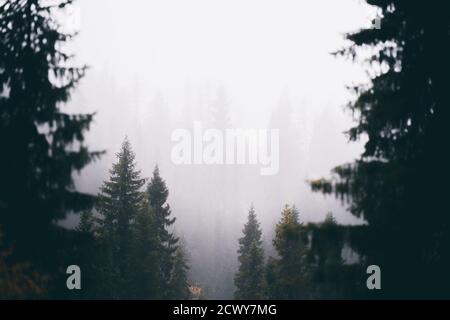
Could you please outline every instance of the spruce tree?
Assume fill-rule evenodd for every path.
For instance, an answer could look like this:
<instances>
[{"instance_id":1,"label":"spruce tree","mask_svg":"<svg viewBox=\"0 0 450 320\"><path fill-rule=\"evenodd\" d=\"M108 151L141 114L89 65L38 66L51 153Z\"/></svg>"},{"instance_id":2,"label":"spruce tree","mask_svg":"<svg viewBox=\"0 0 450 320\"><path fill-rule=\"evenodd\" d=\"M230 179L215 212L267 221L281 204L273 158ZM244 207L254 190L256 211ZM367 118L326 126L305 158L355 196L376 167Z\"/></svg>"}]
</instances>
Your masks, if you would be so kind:
<instances>
[{"instance_id":1,"label":"spruce tree","mask_svg":"<svg viewBox=\"0 0 450 320\"><path fill-rule=\"evenodd\" d=\"M308 248L302 225L299 221L299 215L296 208L286 205L281 214L281 218L276 226L273 244L280 258L272 261L272 268L276 273L276 296L271 298L282 299L302 299L310 297L310 270L307 259Z\"/></svg>"},{"instance_id":2,"label":"spruce tree","mask_svg":"<svg viewBox=\"0 0 450 320\"><path fill-rule=\"evenodd\" d=\"M79 223L76 228L78 241L77 242L76 249L72 257L72 261L75 261L82 271L82 290L73 290L68 293L68 298L81 299L86 299L101 298L100 292L98 292L98 285L97 280L102 277L100 268L99 267L103 262L100 258L102 253L102 249L97 240L97 228L96 219L91 211L86 210L81 214Z\"/></svg>"},{"instance_id":3,"label":"spruce tree","mask_svg":"<svg viewBox=\"0 0 450 320\"><path fill-rule=\"evenodd\" d=\"M92 206L95 197L76 191L72 177L74 170L80 170L100 153L90 152L83 142L85 133L93 118L93 114L72 114L63 109L64 103L68 101L71 93L85 73L86 66L78 67L63 45L75 35L62 32L63 28L56 19L72 1L11 0L2 2L0 6L0 146L2 153L0 160L0 223L4 226L5 244L14 243L15 248L14 255L15 260L28 260L45 273L54 273L59 271L63 264L57 252L68 252L73 244L64 230L55 226L55 221L65 218L67 212L79 212Z\"/></svg>"},{"instance_id":4,"label":"spruce tree","mask_svg":"<svg viewBox=\"0 0 450 320\"><path fill-rule=\"evenodd\" d=\"M133 276L133 285L132 289L134 298L141 299L161 299L165 289L160 280L162 276L158 256L158 251L160 247L155 229L154 218L154 213L147 200L144 200L143 209L137 214L133 234L133 244L131 261Z\"/></svg>"},{"instance_id":5,"label":"spruce tree","mask_svg":"<svg viewBox=\"0 0 450 320\"><path fill-rule=\"evenodd\" d=\"M450 287L450 210L448 182L450 178L450 152L448 146L443 140L450 135L450 92L448 88L450 81L450 4L446 1L437 1L427 6L419 1L387 0L367 0L378 12L377 21L374 25L346 34L350 45L337 53L365 64L371 77L370 82L350 87L356 98L347 105L355 116L356 125L348 131L349 138L354 141L367 137L364 152L356 162L342 165L334 169L332 181L318 180L312 183L313 189L328 193L335 192L337 196L349 199L351 212L367 222L366 232L357 247L367 264L377 264L385 270L383 291L377 291L385 297L449 297ZM411 278L416 279L411 287Z\"/></svg>"},{"instance_id":6,"label":"spruce tree","mask_svg":"<svg viewBox=\"0 0 450 320\"><path fill-rule=\"evenodd\" d=\"M90 211L84 211L80 216L80 221L76 229L80 233L89 235L93 235L95 230L95 220L92 212Z\"/></svg>"},{"instance_id":7,"label":"spruce tree","mask_svg":"<svg viewBox=\"0 0 450 320\"><path fill-rule=\"evenodd\" d=\"M236 288L235 297L237 299L262 299L264 296L263 290L264 270L264 256L261 238L262 233L255 212L253 205L252 205L248 214L248 220L243 229L243 236L239 240L238 259L240 264L238 273L235 276L235 284Z\"/></svg>"},{"instance_id":8,"label":"spruce tree","mask_svg":"<svg viewBox=\"0 0 450 320\"><path fill-rule=\"evenodd\" d=\"M147 187L147 195L150 207L152 208L154 223L154 231L157 238L158 247L158 257L161 274L160 287L163 288L162 297L168 297L169 293L169 285L173 267L174 265L174 259L173 255L177 249L178 238L169 230L177 218L171 218L171 212L169 204L167 202L169 192L164 181L160 175L158 166L156 166L153 172L153 175Z\"/></svg>"},{"instance_id":9,"label":"spruce tree","mask_svg":"<svg viewBox=\"0 0 450 320\"><path fill-rule=\"evenodd\" d=\"M279 264L276 258L270 256L267 261L265 269L265 284L266 288L265 292L267 299L274 300L282 298L282 292L279 283Z\"/></svg>"},{"instance_id":10,"label":"spruce tree","mask_svg":"<svg viewBox=\"0 0 450 320\"><path fill-rule=\"evenodd\" d=\"M118 160L110 171L110 176L109 181L105 181L102 187L97 208L100 217L98 230L105 257L104 269L106 292L113 298L129 297L132 296L132 283L131 275L133 240L133 226L143 204L144 194L141 190L146 180L140 177L140 171L136 169L135 156L131 148L130 142L126 139L123 143L120 151L117 155Z\"/></svg>"},{"instance_id":11,"label":"spruce tree","mask_svg":"<svg viewBox=\"0 0 450 320\"><path fill-rule=\"evenodd\" d=\"M169 284L169 290L170 292L168 298L178 300L185 300L190 297L190 293L188 287L188 279L187 274L189 267L188 267L186 255L184 247L182 245L178 245L176 250L174 254L173 267Z\"/></svg>"}]
</instances>

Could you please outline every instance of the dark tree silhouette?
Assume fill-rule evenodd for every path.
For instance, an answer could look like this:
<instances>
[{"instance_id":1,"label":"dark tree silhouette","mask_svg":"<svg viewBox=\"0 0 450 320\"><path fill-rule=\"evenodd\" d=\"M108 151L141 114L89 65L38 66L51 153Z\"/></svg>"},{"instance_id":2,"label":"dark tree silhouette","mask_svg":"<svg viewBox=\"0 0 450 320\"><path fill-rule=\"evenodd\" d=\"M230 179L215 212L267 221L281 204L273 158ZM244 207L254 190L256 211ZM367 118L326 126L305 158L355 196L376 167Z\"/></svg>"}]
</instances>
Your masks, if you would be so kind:
<instances>
[{"instance_id":1,"label":"dark tree silhouette","mask_svg":"<svg viewBox=\"0 0 450 320\"><path fill-rule=\"evenodd\" d=\"M168 290L174 264L173 256L177 248L178 239L174 234L170 232L168 228L175 222L176 218L171 218L171 211L167 199L169 192L164 180L160 177L158 165L153 171L153 175L147 187L147 195L150 206L153 212L154 226L154 231L156 235L159 247L158 252L159 264L161 272L161 288L164 288L166 292L162 292L162 297L168 298L169 294Z\"/></svg>"},{"instance_id":2,"label":"dark tree silhouette","mask_svg":"<svg viewBox=\"0 0 450 320\"><path fill-rule=\"evenodd\" d=\"M169 298L178 300L187 299L191 296L188 287L188 283L187 272L189 268L187 262L185 250L183 246L179 245L178 246L174 254L173 263L173 267L170 281L169 282Z\"/></svg>"},{"instance_id":3,"label":"dark tree silhouette","mask_svg":"<svg viewBox=\"0 0 450 320\"><path fill-rule=\"evenodd\" d=\"M170 218L170 210L167 202L168 190L156 167L146 192L142 190L146 180L140 177L140 171L136 169L135 156L126 138L117 156L118 160L110 171L110 178L102 186L95 212L86 211L82 215L77 231L84 241L84 245L79 245L77 259L89 273L87 277L87 288L73 297L80 298L147 299L187 299L189 296L187 274L188 268L184 250L178 243L178 239L167 229L175 222L175 218Z\"/></svg>"},{"instance_id":4,"label":"dark tree silhouette","mask_svg":"<svg viewBox=\"0 0 450 320\"><path fill-rule=\"evenodd\" d=\"M252 205L248 214L248 220L243 229L243 235L239 240L238 259L240 263L239 270L235 277L235 284L236 286L235 299L260 299L264 298L264 286L263 282L264 278L264 254L262 246L261 235L262 233L259 226L253 205Z\"/></svg>"},{"instance_id":5,"label":"dark tree silhouette","mask_svg":"<svg viewBox=\"0 0 450 320\"><path fill-rule=\"evenodd\" d=\"M45 295L47 286L47 278L40 275L30 269L30 265L27 263L8 263L8 257L13 253L11 249L5 248L2 243L2 234L0 231L0 300L7 299L16 299L39 298Z\"/></svg>"},{"instance_id":6,"label":"dark tree silhouette","mask_svg":"<svg viewBox=\"0 0 450 320\"><path fill-rule=\"evenodd\" d=\"M133 244L131 263L133 276L133 289L132 296L139 299L161 299L161 294L165 289L162 285L161 279L162 277L159 265L158 252L159 244L155 230L154 217L154 213L145 198L143 207L137 215L134 227Z\"/></svg>"},{"instance_id":7,"label":"dark tree silhouette","mask_svg":"<svg viewBox=\"0 0 450 320\"><path fill-rule=\"evenodd\" d=\"M368 137L364 153L357 162L335 168L332 181L320 179L312 183L313 189L346 197L351 201L351 210L355 215L364 217L369 224L366 233L366 238L360 245L360 251L367 259L367 264L378 264L383 272L383 297L449 297L450 287L450 211L448 182L450 178L450 154L446 140L450 135L450 92L448 88L450 81L450 8L447 2L435 2L429 5L414 1L390 0L372 0L366 1L380 10L380 28L371 27L346 35L352 44L337 53L355 59L370 50L371 54L367 61L374 75L369 83L352 88L358 98L348 105L356 116L357 125L348 131L351 140L356 140L363 136Z\"/></svg>"},{"instance_id":8,"label":"dark tree silhouette","mask_svg":"<svg viewBox=\"0 0 450 320\"><path fill-rule=\"evenodd\" d=\"M35 267L47 273L55 273L61 270L61 257L57 252L69 250L72 242L68 237L69 233L55 226L54 222L64 218L68 212L79 212L93 205L94 197L75 191L72 176L73 170L80 170L101 153L90 152L83 143L84 135L92 120L94 114L70 114L64 111L62 105L69 100L71 91L85 74L86 66L77 67L72 60L72 56L62 49L64 43L70 40L75 34L65 34L54 16L73 1L56 1L45 5L40 0L12 0L2 2L0 9L0 146L2 153L0 160L0 222L3 226L5 244L15 243L14 259L31 261Z\"/></svg>"},{"instance_id":9,"label":"dark tree silhouette","mask_svg":"<svg viewBox=\"0 0 450 320\"><path fill-rule=\"evenodd\" d=\"M140 211L142 208L142 202L144 198L144 194L141 190L146 180L140 177L140 171L136 169L135 157L129 142L126 138L122 145L121 151L117 155L118 162L113 165L109 181L105 181L99 195L99 201L97 207L100 218L98 228L99 238L104 252L105 260L103 265L104 269L104 285L108 285L106 292L113 298L132 297L132 271L133 227Z\"/></svg>"},{"instance_id":10,"label":"dark tree silhouette","mask_svg":"<svg viewBox=\"0 0 450 320\"><path fill-rule=\"evenodd\" d=\"M330 212L322 223L310 223L305 226L305 230L308 234L309 242L308 264L310 265L313 298L326 299L365 297L362 294L367 291L365 284L365 278L360 275L365 275L365 270L362 269L356 258L354 261L346 261L342 256L345 246L350 247L348 239L348 233L355 232L353 228L360 229L365 226L339 226Z\"/></svg>"},{"instance_id":11,"label":"dark tree silhouette","mask_svg":"<svg viewBox=\"0 0 450 320\"><path fill-rule=\"evenodd\" d=\"M269 259L267 270L268 294L270 299L303 299L311 297L311 282L310 284L311 272L307 259L308 251L307 244L306 233L302 225L299 221L299 215L296 208L286 205L282 211L280 220L276 226L273 244L278 253L279 259Z\"/></svg>"}]
</instances>

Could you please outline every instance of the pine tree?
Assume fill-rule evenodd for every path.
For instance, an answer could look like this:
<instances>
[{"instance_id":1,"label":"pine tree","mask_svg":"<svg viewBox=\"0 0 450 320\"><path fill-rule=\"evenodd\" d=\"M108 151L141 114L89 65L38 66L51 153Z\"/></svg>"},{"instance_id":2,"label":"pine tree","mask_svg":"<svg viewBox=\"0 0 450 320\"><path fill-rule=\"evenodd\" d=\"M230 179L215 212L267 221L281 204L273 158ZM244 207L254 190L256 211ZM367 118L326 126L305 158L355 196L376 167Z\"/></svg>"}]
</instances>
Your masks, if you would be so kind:
<instances>
[{"instance_id":1,"label":"pine tree","mask_svg":"<svg viewBox=\"0 0 450 320\"><path fill-rule=\"evenodd\" d=\"M265 273L266 295L267 299L273 300L280 299L283 293L280 287L279 274L279 264L276 258L270 256L267 261L265 269Z\"/></svg>"},{"instance_id":2,"label":"pine tree","mask_svg":"<svg viewBox=\"0 0 450 320\"><path fill-rule=\"evenodd\" d=\"M281 299L301 299L310 297L310 272L307 257L308 249L302 225L299 221L299 215L297 209L286 205L281 214L281 218L275 229L275 236L273 244L280 258L272 261L272 271L276 271L276 282L275 286L276 290L271 290L277 294L274 298L272 293L272 298Z\"/></svg>"},{"instance_id":3,"label":"pine tree","mask_svg":"<svg viewBox=\"0 0 450 320\"><path fill-rule=\"evenodd\" d=\"M170 292L168 297L171 299L180 300L185 300L190 297L190 293L188 287L188 283L187 272L189 268L187 262L187 260L184 247L179 244L174 254L173 267L169 284L169 290Z\"/></svg>"},{"instance_id":4,"label":"pine tree","mask_svg":"<svg viewBox=\"0 0 450 320\"><path fill-rule=\"evenodd\" d=\"M169 192L164 181L160 176L158 166L156 166L153 172L153 175L147 187L147 195L150 206L152 208L154 223L154 229L159 247L158 250L158 254L159 264L161 272L160 287L163 288L162 297L168 297L169 293L169 285L174 263L173 255L177 248L178 238L168 229L172 226L176 219L170 217L171 213L170 207L167 201Z\"/></svg>"},{"instance_id":5,"label":"pine tree","mask_svg":"<svg viewBox=\"0 0 450 320\"><path fill-rule=\"evenodd\" d=\"M133 276L133 297L140 299L161 299L165 289L160 280L162 278L160 265L159 267L158 251L160 247L155 230L154 217L154 213L147 200L144 200L144 204L142 209L137 215L134 227L132 256L131 260Z\"/></svg>"},{"instance_id":6,"label":"pine tree","mask_svg":"<svg viewBox=\"0 0 450 320\"><path fill-rule=\"evenodd\" d=\"M79 223L76 228L78 242L77 240L76 248L71 256L72 261L75 261L82 271L82 290L74 290L67 293L67 298L82 299L89 299L100 298L98 290L97 279L102 277L99 273L98 266L103 262L99 258L102 251L98 244L97 239L96 219L95 218L92 211L86 210L81 214Z\"/></svg>"},{"instance_id":7,"label":"pine tree","mask_svg":"<svg viewBox=\"0 0 450 320\"><path fill-rule=\"evenodd\" d=\"M80 216L80 220L79 224L76 229L79 232L84 234L93 235L95 228L95 220L91 211L83 211Z\"/></svg>"},{"instance_id":8,"label":"pine tree","mask_svg":"<svg viewBox=\"0 0 450 320\"><path fill-rule=\"evenodd\" d=\"M264 255L261 238L262 233L255 212L253 205L252 205L248 214L248 220L243 229L243 236L239 240L238 259L240 264L238 273L235 276L235 284L237 289L235 293L235 299L262 299L264 296L263 290L264 270Z\"/></svg>"},{"instance_id":9,"label":"pine tree","mask_svg":"<svg viewBox=\"0 0 450 320\"><path fill-rule=\"evenodd\" d=\"M347 105L356 117L356 125L348 131L349 138L354 141L367 136L364 153L355 163L342 165L334 169L332 181L318 180L312 184L313 189L328 193L335 192L337 196L349 198L352 214L365 219L368 223L364 238L359 241L358 248L368 265L377 264L390 271L384 275L383 297L412 298L431 296L449 298L450 285L450 214L448 182L450 178L450 153L448 147L441 139L450 136L450 92L447 87L450 82L450 4L444 1L425 6L417 1L387 0L367 0L378 12L376 27L372 26L348 34L349 46L337 53L358 61L362 59L372 77L369 82L351 88L357 98ZM411 287L411 278L417 279Z\"/></svg>"},{"instance_id":10,"label":"pine tree","mask_svg":"<svg viewBox=\"0 0 450 320\"><path fill-rule=\"evenodd\" d=\"M99 236L106 260L104 273L107 278L103 280L108 287L106 290L113 298L128 297L132 296L132 280L130 279L132 272L131 268L132 264L131 257L133 245L133 225L142 207L144 194L141 190L146 180L140 177L140 171L136 170L135 157L129 142L126 138L122 145L121 150L117 155L118 160L110 171L110 177L109 181L105 181L102 187L97 208L100 216L99 223Z\"/></svg>"},{"instance_id":11,"label":"pine tree","mask_svg":"<svg viewBox=\"0 0 450 320\"><path fill-rule=\"evenodd\" d=\"M93 118L93 114L75 114L64 111L62 105L69 100L71 93L85 73L86 66L77 67L72 60L72 56L63 50L63 45L72 38L75 34L66 34L56 18L72 1L53 1L49 3L38 0L12 0L3 2L0 6L0 146L2 153L0 160L0 222L4 226L5 244L15 243L14 258L20 260L28 260L45 272L54 273L61 267L60 257L56 252L68 252L73 243L66 238L67 232L55 226L54 222L64 218L69 211L77 213L93 205L94 197L75 191L72 175L74 170L80 170L101 153L89 151L83 142L85 133Z\"/></svg>"}]
</instances>

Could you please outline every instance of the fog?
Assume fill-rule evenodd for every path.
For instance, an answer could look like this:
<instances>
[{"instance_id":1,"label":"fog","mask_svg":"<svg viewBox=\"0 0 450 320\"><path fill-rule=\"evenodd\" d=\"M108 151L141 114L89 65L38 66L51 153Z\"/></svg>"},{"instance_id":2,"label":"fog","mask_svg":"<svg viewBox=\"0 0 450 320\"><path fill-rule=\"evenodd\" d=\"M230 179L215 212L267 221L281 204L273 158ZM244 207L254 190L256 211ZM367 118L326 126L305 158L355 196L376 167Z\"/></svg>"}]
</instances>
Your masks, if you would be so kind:
<instances>
[{"instance_id":1,"label":"fog","mask_svg":"<svg viewBox=\"0 0 450 320\"><path fill-rule=\"evenodd\" d=\"M184 242L189 255L191 280L204 288L209 298L230 298L233 292L232 281L237 265L237 241L252 202L261 223L267 254L272 254L271 243L274 227L285 204L296 204L303 222L322 221L327 213L331 211L340 224L364 223L350 214L339 200L312 193L306 180L328 175L334 166L354 160L362 151L364 141L349 144L343 132L352 125L352 117L342 107L353 98L345 87L367 79L361 67L329 54L345 45L343 34L369 24L373 11L360 1L229 0L225 1L197 0L122 1L114 0L103 1L81 0L76 5L68 22L81 32L75 41L74 50L78 60L90 66L87 75L75 92L68 108L75 111L96 112L95 122L87 136L89 148L107 150L106 154L75 177L79 190L95 193L106 178L125 135L131 140L142 175L148 178L157 163L170 191L169 200L173 215L177 217L174 229ZM179 128L192 129L195 120L207 127L222 130L229 128L272 128L280 130L280 165L278 174L263 176L256 165L175 165L171 159L172 131ZM73 227L78 219L72 215L65 224Z\"/></svg>"}]
</instances>

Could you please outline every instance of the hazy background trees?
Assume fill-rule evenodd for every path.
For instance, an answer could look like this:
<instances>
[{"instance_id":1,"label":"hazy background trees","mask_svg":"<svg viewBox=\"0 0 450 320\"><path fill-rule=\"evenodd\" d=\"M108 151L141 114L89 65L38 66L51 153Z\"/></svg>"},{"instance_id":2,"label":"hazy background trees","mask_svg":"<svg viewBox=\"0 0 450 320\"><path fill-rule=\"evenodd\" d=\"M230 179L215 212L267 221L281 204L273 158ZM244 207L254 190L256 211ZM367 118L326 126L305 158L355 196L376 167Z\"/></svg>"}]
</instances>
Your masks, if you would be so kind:
<instances>
[{"instance_id":1,"label":"hazy background trees","mask_svg":"<svg viewBox=\"0 0 450 320\"><path fill-rule=\"evenodd\" d=\"M178 1L176 11L164 2L136 1L125 10L122 2L12 0L0 2L0 181L0 224L3 236L0 258L0 295L5 297L148 298L188 298L187 284L201 286L205 298L255 297L281 299L363 297L447 297L450 279L446 272L450 264L447 188L449 155L445 142L449 129L449 11L445 3L427 7L408 1L366 1L369 6L353 1L269 2L232 0L213 4L206 0ZM177 166L170 160L172 130L179 128L191 129L195 120L213 128L280 128L280 172L275 176L261 177L257 166ZM368 293L364 286L365 266L379 264L383 271L383 294ZM65 291L65 267L75 262L83 268L84 293ZM347 163L332 170L332 178L311 181L312 190L336 194L336 198L312 193L306 180L319 178L339 163ZM351 59L346 63L328 53L343 46L337 54ZM101 154L86 147L108 151L98 162L86 166ZM355 123L338 106L347 102ZM72 54L93 65L85 78L86 69ZM262 277L249 278L251 267L262 270ZM339 33L362 27L342 40ZM258 212L246 215L252 201ZM81 37L74 38L71 29L81 29ZM121 149L116 160L112 151ZM152 177L144 189L146 176Z\"/></svg>"},{"instance_id":2,"label":"hazy background trees","mask_svg":"<svg viewBox=\"0 0 450 320\"><path fill-rule=\"evenodd\" d=\"M285 203L295 204L306 221L321 222L331 210L339 223L354 224L363 222L347 212L339 200L312 193L305 180L324 175L337 164L352 160L362 151L361 144L349 145L342 132L351 126L351 117L338 108L352 96L345 89L345 84L365 79L360 67L334 58L329 53L344 44L342 33L368 23L372 11L357 1L349 1L344 4L331 1L287 2L281 5L272 2L248 1L244 4L236 0L214 4L201 0L175 2L177 10L162 1L136 1L125 11L120 1L112 0L106 4L81 0L73 16L81 32L74 47L77 54L92 65L72 103L80 111L97 111L96 120L88 136L89 145L108 150L107 154L76 177L78 189L95 194L105 177L124 136L128 136L135 149L144 176L151 176L153 168L157 163L170 189L169 202L177 217L176 231L185 241L189 254L191 280L202 287L207 298L232 298L235 291L233 280L238 267L237 250L249 203L254 202L263 231L262 240L268 255L273 255L274 226ZM200 120L205 127L256 128L280 128L282 166L278 175L261 177L257 166L175 166L170 159L171 146L170 133L177 128L191 129L195 120ZM71 227L79 221L72 215L64 224ZM128 22L118 28L117 20ZM97 22L100 14L103 22Z\"/></svg>"}]
</instances>

